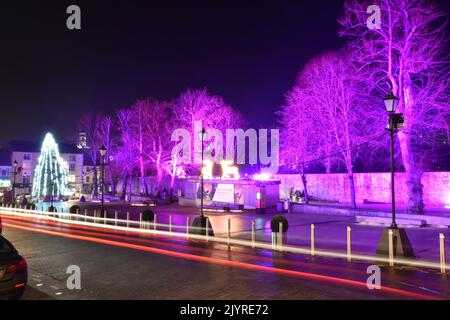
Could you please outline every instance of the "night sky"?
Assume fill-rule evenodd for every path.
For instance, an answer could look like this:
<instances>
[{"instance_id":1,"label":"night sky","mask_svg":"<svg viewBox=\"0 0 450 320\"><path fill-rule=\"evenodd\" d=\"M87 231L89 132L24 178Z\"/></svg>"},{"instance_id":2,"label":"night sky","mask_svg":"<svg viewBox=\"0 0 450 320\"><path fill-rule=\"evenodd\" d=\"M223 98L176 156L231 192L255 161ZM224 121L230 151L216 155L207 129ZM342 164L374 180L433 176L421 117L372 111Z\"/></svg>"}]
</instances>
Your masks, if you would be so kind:
<instances>
[{"instance_id":1,"label":"night sky","mask_svg":"<svg viewBox=\"0 0 450 320\"><path fill-rule=\"evenodd\" d=\"M149 97L171 99L187 88L208 88L211 93L223 96L227 102L243 113L253 127L270 127L274 125L274 112L282 105L284 94L293 86L297 73L309 59L325 50L340 48L343 42L337 35L338 25L336 20L342 11L342 1L319 0L309 1L218 0L200 1L191 0L133 1L15 1L3 1L0 6L1 40L0 80L1 84L0 101L2 125L0 145L12 139L38 140L48 131L55 133L62 141L76 134L78 120L82 114L89 111L112 112L116 109L128 106L140 98ZM71 31L66 28L66 8L72 4L80 5L82 12L82 31Z\"/></svg>"}]
</instances>

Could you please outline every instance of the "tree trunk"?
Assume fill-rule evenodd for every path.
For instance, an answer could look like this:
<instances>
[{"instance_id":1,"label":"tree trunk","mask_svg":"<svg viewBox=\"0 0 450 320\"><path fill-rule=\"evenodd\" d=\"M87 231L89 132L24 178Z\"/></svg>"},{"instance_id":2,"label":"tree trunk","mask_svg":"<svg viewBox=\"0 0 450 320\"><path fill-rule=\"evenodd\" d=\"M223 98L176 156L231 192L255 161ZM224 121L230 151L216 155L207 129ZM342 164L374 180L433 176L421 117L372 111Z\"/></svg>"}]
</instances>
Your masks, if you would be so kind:
<instances>
[{"instance_id":1,"label":"tree trunk","mask_svg":"<svg viewBox=\"0 0 450 320\"><path fill-rule=\"evenodd\" d=\"M356 208L356 197L355 188L353 172L349 172L348 176L350 189L351 204L352 208Z\"/></svg>"},{"instance_id":2,"label":"tree trunk","mask_svg":"<svg viewBox=\"0 0 450 320\"><path fill-rule=\"evenodd\" d=\"M126 198L127 189L128 185L128 174L125 174L123 178L122 192L121 197L121 199L123 202Z\"/></svg>"},{"instance_id":3,"label":"tree trunk","mask_svg":"<svg viewBox=\"0 0 450 320\"><path fill-rule=\"evenodd\" d=\"M98 166L94 165L93 170L93 176L94 192L94 196L98 196L98 172L97 167Z\"/></svg>"},{"instance_id":4,"label":"tree trunk","mask_svg":"<svg viewBox=\"0 0 450 320\"><path fill-rule=\"evenodd\" d=\"M421 181L423 173L412 150L411 134L405 133L412 130L411 125L414 116L413 112L414 98L412 95L410 80L409 76L405 76L403 90L401 90L402 100L404 108L403 112L405 121L405 125L404 129L400 131L398 135L403 163L405 169L406 181L406 187L408 200L407 205L407 212L414 214L423 214L423 210L425 206L423 200L423 186Z\"/></svg>"},{"instance_id":5,"label":"tree trunk","mask_svg":"<svg viewBox=\"0 0 450 320\"><path fill-rule=\"evenodd\" d=\"M307 181L306 176L303 172L301 175L301 176L304 189L304 193L305 203L307 204L309 203L309 199L307 185Z\"/></svg>"},{"instance_id":6,"label":"tree trunk","mask_svg":"<svg viewBox=\"0 0 450 320\"><path fill-rule=\"evenodd\" d=\"M409 135L405 134L399 134L400 147L402 152L403 166L404 164L406 179L406 188L408 200L407 203L407 209L408 213L415 214L423 214L423 210L425 206L423 200L423 185L421 181L423 173L421 169L417 164L412 153L411 148L411 143Z\"/></svg>"}]
</instances>

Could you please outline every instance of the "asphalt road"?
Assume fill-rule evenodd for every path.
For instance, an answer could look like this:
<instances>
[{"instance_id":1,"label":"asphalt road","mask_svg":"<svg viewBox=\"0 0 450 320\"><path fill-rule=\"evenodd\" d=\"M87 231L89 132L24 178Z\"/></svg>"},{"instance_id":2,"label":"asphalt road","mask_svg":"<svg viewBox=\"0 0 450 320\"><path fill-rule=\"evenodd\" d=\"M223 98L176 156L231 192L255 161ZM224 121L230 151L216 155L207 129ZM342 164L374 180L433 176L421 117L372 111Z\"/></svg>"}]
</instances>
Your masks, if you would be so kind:
<instances>
[{"instance_id":1,"label":"asphalt road","mask_svg":"<svg viewBox=\"0 0 450 320\"><path fill-rule=\"evenodd\" d=\"M62 225L46 226L37 221L29 222L4 219L4 234L28 261L29 269L29 284L24 299L189 299L197 300L208 299L360 299L408 299L416 296L382 290L370 290L365 287L347 283L345 279L365 283L368 276L365 272L366 265L344 265L341 261L300 259L284 254L238 248L234 248L230 251L224 246L172 240L153 237L143 239L128 235L108 234L93 230L87 231ZM383 285L432 297L449 298L450 293L443 288L448 287L447 280L437 275L407 270L399 273L383 272ZM66 283L68 277L67 268L73 265L80 266L82 290L68 290ZM322 279L316 275L334 277Z\"/></svg>"}]
</instances>

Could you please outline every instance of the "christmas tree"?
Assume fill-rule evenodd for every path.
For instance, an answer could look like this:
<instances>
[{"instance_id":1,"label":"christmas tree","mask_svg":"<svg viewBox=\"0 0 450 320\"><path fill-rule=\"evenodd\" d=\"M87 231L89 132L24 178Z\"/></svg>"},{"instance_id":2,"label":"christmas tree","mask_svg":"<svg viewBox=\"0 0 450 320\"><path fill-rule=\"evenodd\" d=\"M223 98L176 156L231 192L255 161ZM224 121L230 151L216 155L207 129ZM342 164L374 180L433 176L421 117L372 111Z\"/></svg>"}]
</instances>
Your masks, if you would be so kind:
<instances>
[{"instance_id":1,"label":"christmas tree","mask_svg":"<svg viewBox=\"0 0 450 320\"><path fill-rule=\"evenodd\" d=\"M51 133L47 133L43 142L39 159L34 174L32 194L33 198L38 200L50 197L57 198L61 196L66 196L69 194L68 189L68 184L67 163L61 158L58 147L54 138Z\"/></svg>"}]
</instances>

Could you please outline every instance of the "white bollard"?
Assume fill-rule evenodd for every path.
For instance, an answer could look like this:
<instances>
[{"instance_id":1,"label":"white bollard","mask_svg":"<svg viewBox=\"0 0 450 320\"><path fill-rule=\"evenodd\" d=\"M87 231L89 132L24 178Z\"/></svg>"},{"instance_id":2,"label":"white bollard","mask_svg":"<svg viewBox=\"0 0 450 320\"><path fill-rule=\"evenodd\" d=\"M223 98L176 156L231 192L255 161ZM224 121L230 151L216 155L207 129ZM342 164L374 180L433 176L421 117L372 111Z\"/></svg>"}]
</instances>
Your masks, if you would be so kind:
<instances>
[{"instance_id":1,"label":"white bollard","mask_svg":"<svg viewBox=\"0 0 450 320\"><path fill-rule=\"evenodd\" d=\"M440 260L441 272L442 274L446 274L446 265L445 246L445 236L442 232L440 235Z\"/></svg>"},{"instance_id":2,"label":"white bollard","mask_svg":"<svg viewBox=\"0 0 450 320\"><path fill-rule=\"evenodd\" d=\"M87 209L85 209L84 214L84 222L87 222Z\"/></svg>"},{"instance_id":3,"label":"white bollard","mask_svg":"<svg viewBox=\"0 0 450 320\"><path fill-rule=\"evenodd\" d=\"M169 236L172 237L172 215L169 215Z\"/></svg>"},{"instance_id":4,"label":"white bollard","mask_svg":"<svg viewBox=\"0 0 450 320\"><path fill-rule=\"evenodd\" d=\"M392 267L394 266L394 252L393 235L393 231L391 230L389 230L389 266Z\"/></svg>"},{"instance_id":5,"label":"white bollard","mask_svg":"<svg viewBox=\"0 0 450 320\"><path fill-rule=\"evenodd\" d=\"M349 225L347 228L347 259L350 263L352 259L351 246L351 228Z\"/></svg>"},{"instance_id":6,"label":"white bollard","mask_svg":"<svg viewBox=\"0 0 450 320\"><path fill-rule=\"evenodd\" d=\"M231 230L231 219L228 219L228 227L227 240L227 244L229 248L230 246Z\"/></svg>"},{"instance_id":7,"label":"white bollard","mask_svg":"<svg viewBox=\"0 0 450 320\"><path fill-rule=\"evenodd\" d=\"M189 215L186 219L186 239L189 240L189 232L190 224L190 220Z\"/></svg>"},{"instance_id":8,"label":"white bollard","mask_svg":"<svg viewBox=\"0 0 450 320\"><path fill-rule=\"evenodd\" d=\"M252 248L255 248L255 221L252 221Z\"/></svg>"},{"instance_id":9,"label":"white bollard","mask_svg":"<svg viewBox=\"0 0 450 320\"><path fill-rule=\"evenodd\" d=\"M115 211L115 226L119 225L118 224L118 213L116 209Z\"/></svg>"},{"instance_id":10,"label":"white bollard","mask_svg":"<svg viewBox=\"0 0 450 320\"><path fill-rule=\"evenodd\" d=\"M158 230L157 229L157 214L154 214L154 231Z\"/></svg>"},{"instance_id":11,"label":"white bollard","mask_svg":"<svg viewBox=\"0 0 450 320\"><path fill-rule=\"evenodd\" d=\"M127 224L127 228L129 228L129 224L130 214L128 211L126 215Z\"/></svg>"},{"instance_id":12,"label":"white bollard","mask_svg":"<svg viewBox=\"0 0 450 320\"><path fill-rule=\"evenodd\" d=\"M315 257L315 225L313 224L311 224L311 256Z\"/></svg>"},{"instance_id":13,"label":"white bollard","mask_svg":"<svg viewBox=\"0 0 450 320\"><path fill-rule=\"evenodd\" d=\"M140 229L144 228L143 227L143 223L142 216L143 215L141 211L140 216L140 222L139 226L140 224Z\"/></svg>"}]
</instances>

